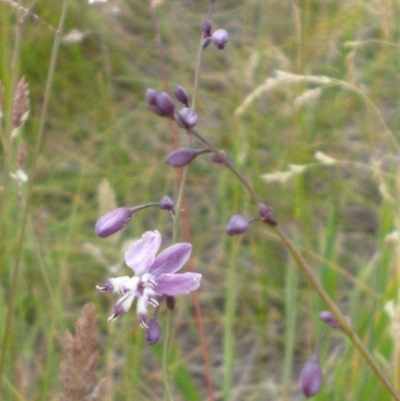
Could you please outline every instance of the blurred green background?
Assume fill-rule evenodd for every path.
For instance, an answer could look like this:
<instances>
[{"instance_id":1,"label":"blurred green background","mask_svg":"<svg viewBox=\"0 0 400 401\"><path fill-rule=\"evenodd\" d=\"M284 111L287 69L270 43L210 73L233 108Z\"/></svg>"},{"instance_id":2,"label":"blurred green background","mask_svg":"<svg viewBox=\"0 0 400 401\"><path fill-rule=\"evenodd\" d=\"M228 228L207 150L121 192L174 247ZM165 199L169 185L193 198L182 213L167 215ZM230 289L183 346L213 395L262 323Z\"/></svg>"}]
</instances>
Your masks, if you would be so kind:
<instances>
[{"instance_id":1,"label":"blurred green background","mask_svg":"<svg viewBox=\"0 0 400 401\"><path fill-rule=\"evenodd\" d=\"M166 155L174 148L172 137L174 130L169 121L156 116L147 109L143 95L148 86L160 91L180 84L192 95L197 49L209 2L181 0L154 2L165 60L160 59L150 2L126 0L90 5L82 0L71 0L63 35L41 151L34 152L54 36L62 5L38 0L24 23L18 67L30 87L30 118L13 143L13 152L24 141L28 150L25 170L28 174L34 159L37 163L27 233L22 250L21 268L3 379L1 400L56 400L61 392L58 373L66 330L72 331L84 304L91 301L97 306L100 355L99 377L106 377L109 384L104 400L160 400L163 396L161 359L162 342L150 348L145 342L134 309L117 322L107 323L115 299L94 290L109 276L130 274L123 262L124 241L138 237L146 230L158 229L164 235L164 247L170 244L172 223L167 213L152 208L136 214L120 236L106 240L95 237L93 226L100 213L100 203L132 206L177 196L178 173L164 163ZM399 204L400 50L399 33L400 5L398 1L335 0L325 1L217 0L211 20L214 27L229 31L229 44L222 52L209 45L204 54L197 111L199 115L198 130L226 153L260 193L287 234L292 238L372 353L397 387L400 383L400 339L398 331L399 241ZM310 288L272 230L258 222L241 238L226 237L225 227L231 215L257 216L257 207L229 172L201 156L189 167L186 191L196 270L204 275L199 294L214 392L210 398L191 294L178 299L175 341L171 364L177 400L303 400L297 385L298 372L312 354L323 327L316 314L326 308ZM315 400L390 400L389 395L342 333L331 330L323 343L320 360L324 373L324 385ZM21 203L14 185L2 192L3 231L1 235L0 326L2 337L22 217ZM0 78L4 87L4 113L7 117L16 33L17 3L5 1L0 2ZM287 175L287 181L266 181L263 175L290 171L290 164L307 167L300 173ZM276 70L305 75L307 79L284 82L277 80ZM337 160L331 165L315 158L317 150ZM236 112L248 96L260 91L240 114ZM323 85L313 78L322 75L337 80ZM181 129L177 138L181 144L187 143L187 135ZM268 79L275 85L268 91L260 90ZM3 123L2 161L4 167L4 139L8 134ZM79 41L70 41L73 32L82 34ZM181 229L179 240L186 240Z\"/></svg>"}]
</instances>

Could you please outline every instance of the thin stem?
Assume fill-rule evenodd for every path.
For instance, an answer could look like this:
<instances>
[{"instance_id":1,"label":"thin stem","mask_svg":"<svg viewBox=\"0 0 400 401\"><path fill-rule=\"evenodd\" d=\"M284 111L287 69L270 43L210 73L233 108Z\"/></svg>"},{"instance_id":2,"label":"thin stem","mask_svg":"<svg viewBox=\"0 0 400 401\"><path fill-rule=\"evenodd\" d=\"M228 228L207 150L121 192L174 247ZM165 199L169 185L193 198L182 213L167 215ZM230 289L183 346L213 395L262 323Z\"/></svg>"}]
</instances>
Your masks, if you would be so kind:
<instances>
[{"instance_id":1,"label":"thin stem","mask_svg":"<svg viewBox=\"0 0 400 401\"><path fill-rule=\"evenodd\" d=\"M64 0L60 17L58 28L56 32L52 50L49 68L44 95L44 99L40 117L38 135L36 143L32 166L30 174L30 180L28 186L26 200L26 206L24 209L18 237L14 268L11 283L9 299L3 338L2 343L2 352L0 356L0 378L2 377L5 361L5 355L11 330L12 319L17 290L23 248L25 236L28 225L29 207L33 192L33 187L34 179L37 168L40 150L42 142L47 115L51 92L59 49L61 41L61 37L67 12L69 0ZM2 381L0 379L0 386Z\"/></svg>"},{"instance_id":2,"label":"thin stem","mask_svg":"<svg viewBox=\"0 0 400 401\"><path fill-rule=\"evenodd\" d=\"M165 331L165 338L163 350L162 361L162 369L164 376L164 386L166 397L168 401L174 401L172 390L169 377L169 356L171 347L173 332L174 310L168 309L167 312L167 321Z\"/></svg>"},{"instance_id":3,"label":"thin stem","mask_svg":"<svg viewBox=\"0 0 400 401\"><path fill-rule=\"evenodd\" d=\"M334 315L353 344L359 351L379 379L392 395L396 401L400 401L400 396L391 382L377 364L352 327L348 325L343 315L335 303L328 294L320 283L314 272L291 241L277 225L275 229L285 246L320 297L323 300ZM232 171L249 192L252 197L258 202L262 202L260 197L241 173L233 166L231 162L225 160L224 163L228 169ZM218 149L199 133L190 128L190 133L216 154L219 155Z\"/></svg>"},{"instance_id":4,"label":"thin stem","mask_svg":"<svg viewBox=\"0 0 400 401\"><path fill-rule=\"evenodd\" d=\"M239 180L246 188L253 199L259 203L263 203L261 198L254 189L249 182L236 168L228 159L223 159L223 163ZM217 156L220 156L220 153L218 149L202 135L193 129L189 129L188 131L207 147Z\"/></svg>"},{"instance_id":5,"label":"thin stem","mask_svg":"<svg viewBox=\"0 0 400 401\"><path fill-rule=\"evenodd\" d=\"M308 279L312 286L334 315L340 324L342 328L353 344L359 351L377 376L392 395L395 400L400 401L400 396L391 382L380 368L362 342L352 327L348 323L337 306L319 282L315 274L294 245L278 226L276 230L279 236L292 256L296 261L299 267Z\"/></svg>"}]
</instances>

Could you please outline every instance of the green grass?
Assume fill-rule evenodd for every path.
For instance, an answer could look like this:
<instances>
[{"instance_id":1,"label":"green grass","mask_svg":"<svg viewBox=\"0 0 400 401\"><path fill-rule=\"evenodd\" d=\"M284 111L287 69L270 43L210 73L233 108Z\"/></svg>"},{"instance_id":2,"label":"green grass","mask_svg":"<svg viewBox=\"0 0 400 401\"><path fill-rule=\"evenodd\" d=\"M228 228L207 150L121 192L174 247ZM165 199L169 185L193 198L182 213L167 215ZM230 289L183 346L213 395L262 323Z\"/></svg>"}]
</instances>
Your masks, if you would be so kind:
<instances>
[{"instance_id":1,"label":"green grass","mask_svg":"<svg viewBox=\"0 0 400 401\"><path fill-rule=\"evenodd\" d=\"M17 145L24 141L29 149L25 167L28 174L36 161L27 229L20 249L19 234L23 219L22 201L26 200L27 186L19 188L5 176L12 71L11 64L15 45L16 9L6 2L0 2L0 79L4 86L4 117L1 132L0 334L2 339L17 255L21 261L1 388L2 400L54 400L60 395L59 364L65 357L62 346L66 331L73 331L83 305L92 301L97 306L100 356L99 377L107 377L109 384L104 400L160 400L164 395L161 367L162 344L147 346L133 310L117 322L107 323L114 299L94 289L111 275L109 268L120 264L117 275L129 274L123 263L123 243L155 228L163 233L165 247L170 243L172 223L167 214L152 208L138 213L116 240L97 239L92 228L99 215L98 187L104 178L110 183L118 206L160 201L164 195L177 196L178 182L176 171L166 165L165 157L173 148L170 123L152 114L145 106L144 94L147 87L163 90L161 67L148 3L133 0L121 2L122 14L113 17L105 5L90 6L83 1L71 1L64 32L77 28L87 35L81 43L61 44L42 146L35 155L39 123L54 34L42 21L56 27L62 6L38 1L33 10L41 20L28 17L23 25L18 77L24 76L30 87L31 116L11 148L11 171L15 170ZM200 119L198 130L227 154L271 208L282 228L297 245L331 297L336 301L378 363L397 387L400 379L398 336L392 336L392 328L399 322L384 310L389 300L399 305L399 242L387 243L386 236L400 227L398 166L400 115L399 30L400 6L394 2L342 1L321 2L308 0L289 2L254 0L246 2L230 1L216 2L212 20L214 28L225 27L230 35L228 46L221 52L210 46L204 53L198 108ZM177 316L170 363L176 400L279 400L302 399L296 383L300 369L311 356L324 326L317 313L326 308L269 226L256 223L240 239L226 237L224 229L231 215L257 216L257 207L234 177L221 166L210 164L206 155L189 166L186 189L195 267L204 276L199 294L214 393L211 399L207 383L200 338L191 294L177 299ZM322 345L321 359L325 382L316 400L391 400L390 395L343 333L331 330ZM170 87L180 84L191 93L201 24L206 15L208 2L163 2L156 8ZM305 82L280 84L256 98L241 115L234 115L247 96L275 75L276 69L300 75L325 76L348 83L353 90L343 85L324 86L318 98L297 108L294 101L306 90L319 86ZM267 183L260 176L278 171L288 171L290 163L310 166L285 183ZM313 155L320 150L339 161L333 165L319 164ZM180 129L178 139L184 145L188 136ZM178 240L184 241L184 230L180 226ZM161 309L162 327L166 315Z\"/></svg>"}]
</instances>

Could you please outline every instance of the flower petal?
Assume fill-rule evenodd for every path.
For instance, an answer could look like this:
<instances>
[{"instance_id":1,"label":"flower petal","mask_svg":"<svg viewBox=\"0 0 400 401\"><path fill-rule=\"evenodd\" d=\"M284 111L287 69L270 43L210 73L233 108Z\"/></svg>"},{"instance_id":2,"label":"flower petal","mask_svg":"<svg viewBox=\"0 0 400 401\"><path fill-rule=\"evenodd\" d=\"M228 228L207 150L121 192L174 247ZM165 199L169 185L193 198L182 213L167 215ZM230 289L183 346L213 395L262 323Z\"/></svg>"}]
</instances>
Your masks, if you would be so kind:
<instances>
[{"instance_id":1,"label":"flower petal","mask_svg":"<svg viewBox=\"0 0 400 401\"><path fill-rule=\"evenodd\" d=\"M123 277L112 278L108 279L102 286L96 286L96 288L103 291L108 292L112 294L117 292L124 293L123 286L131 280L132 279L128 276L121 276Z\"/></svg>"},{"instance_id":2,"label":"flower petal","mask_svg":"<svg viewBox=\"0 0 400 401\"><path fill-rule=\"evenodd\" d=\"M141 239L134 242L125 254L125 262L137 275L141 275L147 272L154 262L155 256L161 244L161 234L157 231L148 231L143 234Z\"/></svg>"},{"instance_id":3,"label":"flower petal","mask_svg":"<svg viewBox=\"0 0 400 401\"><path fill-rule=\"evenodd\" d=\"M187 243L177 243L167 248L157 256L154 262L149 271L153 276L157 276L163 273L173 273L179 270L186 262L190 256L192 248L191 244Z\"/></svg>"},{"instance_id":4,"label":"flower petal","mask_svg":"<svg viewBox=\"0 0 400 401\"><path fill-rule=\"evenodd\" d=\"M154 279L157 284L154 290L158 293L164 295L175 295L188 293L195 290L200 286L200 282L202 275L197 273L189 273L177 274L162 274Z\"/></svg>"},{"instance_id":5,"label":"flower petal","mask_svg":"<svg viewBox=\"0 0 400 401\"><path fill-rule=\"evenodd\" d=\"M109 322L114 320L118 317L124 315L129 309L130 308L135 297L135 295L133 292L129 292L125 294L115 303L114 308L114 313L108 318Z\"/></svg>"}]
</instances>

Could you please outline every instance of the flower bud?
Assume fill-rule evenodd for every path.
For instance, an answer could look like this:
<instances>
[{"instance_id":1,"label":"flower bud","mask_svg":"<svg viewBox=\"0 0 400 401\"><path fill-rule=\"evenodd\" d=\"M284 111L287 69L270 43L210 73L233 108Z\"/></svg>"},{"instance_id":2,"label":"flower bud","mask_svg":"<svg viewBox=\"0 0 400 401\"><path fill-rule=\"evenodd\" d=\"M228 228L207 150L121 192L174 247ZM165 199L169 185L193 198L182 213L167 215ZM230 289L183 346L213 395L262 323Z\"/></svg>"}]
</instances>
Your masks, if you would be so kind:
<instances>
[{"instance_id":1,"label":"flower bud","mask_svg":"<svg viewBox=\"0 0 400 401\"><path fill-rule=\"evenodd\" d=\"M158 111L157 115L158 114L162 116L173 116L174 108L174 104L173 100L169 94L165 92L158 92L156 96L156 106Z\"/></svg>"},{"instance_id":2,"label":"flower bud","mask_svg":"<svg viewBox=\"0 0 400 401\"><path fill-rule=\"evenodd\" d=\"M178 111L176 118L176 121L179 126L183 128L192 128L197 125L198 120L198 116L194 110L188 107L185 107Z\"/></svg>"},{"instance_id":3,"label":"flower bud","mask_svg":"<svg viewBox=\"0 0 400 401\"><path fill-rule=\"evenodd\" d=\"M131 218L132 212L129 208L125 207L120 207L105 214L98 219L95 225L95 231L98 236L102 238L106 238L119 231L128 223Z\"/></svg>"},{"instance_id":4,"label":"flower bud","mask_svg":"<svg viewBox=\"0 0 400 401\"><path fill-rule=\"evenodd\" d=\"M233 216L232 216L226 228L226 231L229 236L238 235L243 233L247 231L249 227L249 223L247 219L244 217L240 215L235 215Z\"/></svg>"},{"instance_id":5,"label":"flower bud","mask_svg":"<svg viewBox=\"0 0 400 401\"><path fill-rule=\"evenodd\" d=\"M204 49L208 47L208 46L211 42L211 37L208 37L204 39L202 43L202 48Z\"/></svg>"},{"instance_id":6,"label":"flower bud","mask_svg":"<svg viewBox=\"0 0 400 401\"><path fill-rule=\"evenodd\" d=\"M151 88L147 88L146 91L145 96L146 98L146 102L149 107L154 106L155 108L156 104L157 91Z\"/></svg>"},{"instance_id":7,"label":"flower bud","mask_svg":"<svg viewBox=\"0 0 400 401\"><path fill-rule=\"evenodd\" d=\"M149 108L155 113L161 116L172 117L174 112L174 104L173 100L169 94L165 92L159 92L149 87L146 91L146 102Z\"/></svg>"},{"instance_id":8,"label":"flower bud","mask_svg":"<svg viewBox=\"0 0 400 401\"><path fill-rule=\"evenodd\" d=\"M319 318L327 325L335 329L341 329L342 327L333 314L329 311L323 311L319 313ZM350 318L347 316L345 316L345 319L348 324L350 324Z\"/></svg>"},{"instance_id":9,"label":"flower bud","mask_svg":"<svg viewBox=\"0 0 400 401\"><path fill-rule=\"evenodd\" d=\"M176 99L187 107L189 107L189 100L187 94L185 90L182 86L176 86L174 92Z\"/></svg>"},{"instance_id":10,"label":"flower bud","mask_svg":"<svg viewBox=\"0 0 400 401\"><path fill-rule=\"evenodd\" d=\"M313 396L318 393L321 387L322 383L322 370L320 364L316 355L313 356L304 366L301 371L299 380L299 384L300 388L304 395L308 398Z\"/></svg>"},{"instance_id":11,"label":"flower bud","mask_svg":"<svg viewBox=\"0 0 400 401\"><path fill-rule=\"evenodd\" d=\"M212 153L211 156L211 162L217 164L222 164L230 161L228 157L225 152L225 151L222 150L218 152L218 156L216 153Z\"/></svg>"},{"instance_id":12,"label":"flower bud","mask_svg":"<svg viewBox=\"0 0 400 401\"><path fill-rule=\"evenodd\" d=\"M222 29L218 29L212 33L211 38L212 43L219 49L224 49L228 41L228 33L226 30Z\"/></svg>"},{"instance_id":13,"label":"flower bud","mask_svg":"<svg viewBox=\"0 0 400 401\"><path fill-rule=\"evenodd\" d=\"M202 25L203 34L203 38L207 38L211 36L212 26L211 22L209 20L205 20Z\"/></svg>"},{"instance_id":14,"label":"flower bud","mask_svg":"<svg viewBox=\"0 0 400 401\"><path fill-rule=\"evenodd\" d=\"M198 149L191 148L185 147L181 147L171 152L167 157L167 163L174 167L182 167L187 165L191 163L194 158L201 154L210 152L210 150L206 148Z\"/></svg>"},{"instance_id":15,"label":"flower bud","mask_svg":"<svg viewBox=\"0 0 400 401\"><path fill-rule=\"evenodd\" d=\"M174 207L174 203L172 199L168 196L165 196L161 201L159 204L160 209L162 210L166 210L170 212L173 216L175 214Z\"/></svg>"},{"instance_id":16,"label":"flower bud","mask_svg":"<svg viewBox=\"0 0 400 401\"><path fill-rule=\"evenodd\" d=\"M261 220L262 221L268 224L273 227L275 227L277 226L277 222L272 213L270 209L267 205L263 204L259 204L258 209Z\"/></svg>"},{"instance_id":17,"label":"flower bud","mask_svg":"<svg viewBox=\"0 0 400 401\"><path fill-rule=\"evenodd\" d=\"M192 148L185 147L181 147L171 152L167 157L167 163L171 165L173 167L182 167L187 165L191 163L191 162L198 154L197 150Z\"/></svg>"},{"instance_id":18,"label":"flower bud","mask_svg":"<svg viewBox=\"0 0 400 401\"><path fill-rule=\"evenodd\" d=\"M157 343L160 339L161 335L161 327L157 319L153 318L147 323L148 327L146 330L146 341L149 345L153 345Z\"/></svg>"}]
</instances>

